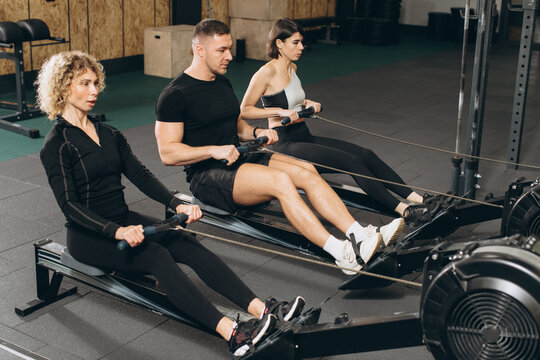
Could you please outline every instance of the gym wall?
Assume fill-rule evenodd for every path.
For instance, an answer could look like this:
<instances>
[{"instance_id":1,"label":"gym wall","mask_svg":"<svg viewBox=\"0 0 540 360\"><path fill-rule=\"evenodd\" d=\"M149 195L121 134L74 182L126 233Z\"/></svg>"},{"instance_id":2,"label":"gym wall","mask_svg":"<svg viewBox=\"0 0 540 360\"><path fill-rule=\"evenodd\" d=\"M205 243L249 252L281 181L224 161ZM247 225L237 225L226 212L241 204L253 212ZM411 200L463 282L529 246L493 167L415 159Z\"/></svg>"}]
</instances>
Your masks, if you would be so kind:
<instances>
[{"instance_id":1,"label":"gym wall","mask_svg":"<svg viewBox=\"0 0 540 360\"><path fill-rule=\"evenodd\" d=\"M123 58L135 55L141 55L144 51L144 28L149 27L169 25L170 0L56 0L52 1L38 0L5 0L0 8L0 21L16 21L28 18L39 18L46 22L52 36L63 37L71 43L57 45L34 47L30 48L29 43L24 43L25 71L37 70L46 58L55 53L65 50L82 50L90 53L100 60ZM0 60L0 75L15 73L13 61L5 60Z\"/></svg>"},{"instance_id":2,"label":"gym wall","mask_svg":"<svg viewBox=\"0 0 540 360\"><path fill-rule=\"evenodd\" d=\"M169 25L173 0L3 0L0 9L0 21L16 21L29 18L39 18L47 23L52 36L63 37L71 42L66 44L34 47L30 48L29 43L23 44L25 71L37 71L45 59L55 53L66 50L81 50L92 54L100 60L122 59L137 55L141 57L144 52L144 28ZM288 2L288 16L295 19L325 16L335 16L336 0L282 0ZM210 0L215 18L229 24L229 0ZM13 61L0 59L0 76L14 73ZM200 0L202 5L202 18L207 18L207 0Z\"/></svg>"},{"instance_id":3,"label":"gym wall","mask_svg":"<svg viewBox=\"0 0 540 360\"><path fill-rule=\"evenodd\" d=\"M454 7L465 7L466 0L402 0L402 5L400 23L408 25L427 26L428 22L428 12L445 12L450 13L450 9ZM502 4L502 0L496 0L497 9L500 11ZM476 8L477 4L477 0L470 0L471 7Z\"/></svg>"},{"instance_id":4,"label":"gym wall","mask_svg":"<svg viewBox=\"0 0 540 360\"><path fill-rule=\"evenodd\" d=\"M336 4L337 0L286 0L288 3L288 17L290 18L299 19L328 16L335 16ZM211 4L215 18L228 24L230 24L229 11L229 0L211 0ZM207 17L207 0L202 0L202 19ZM269 1L278 1L276 0L266 0Z\"/></svg>"}]
</instances>

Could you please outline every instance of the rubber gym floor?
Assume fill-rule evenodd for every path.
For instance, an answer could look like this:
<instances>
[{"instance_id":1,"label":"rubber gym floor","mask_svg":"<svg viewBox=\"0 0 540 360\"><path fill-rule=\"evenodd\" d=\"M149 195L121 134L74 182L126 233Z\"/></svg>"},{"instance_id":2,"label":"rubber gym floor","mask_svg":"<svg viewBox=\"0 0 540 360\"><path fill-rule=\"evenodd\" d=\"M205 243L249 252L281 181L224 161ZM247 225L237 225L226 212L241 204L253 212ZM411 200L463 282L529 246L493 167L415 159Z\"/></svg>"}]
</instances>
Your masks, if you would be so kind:
<instances>
[{"instance_id":1,"label":"rubber gym floor","mask_svg":"<svg viewBox=\"0 0 540 360\"><path fill-rule=\"evenodd\" d=\"M39 160L39 150L50 123L44 117L20 122L27 126L41 129L41 139L30 139L0 129L0 338L50 359L131 359L228 359L226 342L205 333L125 303L80 284L78 293L24 318L14 314L14 307L35 299L35 279L32 243L47 238L65 245L64 218L55 201ZM429 41L417 36L403 36L399 43L386 47L371 47L346 42L339 46L317 44L310 46L297 65L308 98L321 102L324 108L323 116L343 124L399 139L452 151L455 145L461 47L457 43ZM321 322L329 322L345 311L352 318L419 311L420 290L397 284L380 289L340 291L336 288L348 277L336 270L303 263L258 251L235 247L207 238L199 238L203 244L220 255L261 298L272 296L285 300L299 293L307 299L307 307L314 307L330 297L322 307ZM165 167L159 160L153 130L155 99L169 80L144 75L141 71L111 76L94 112L106 113L108 123L123 130L137 156L171 189L189 192L181 167ZM450 155L371 136L319 120L308 120L312 133L347 140L372 149L398 172L409 185L444 192L450 190ZM519 45L512 42L495 43L489 62L489 76L481 156L502 160L506 158ZM538 137L540 130L536 116L540 108L538 68L538 53L534 50L521 155L522 164L540 164ZM520 176L535 178L540 174L537 169L521 167L517 170L509 169L503 164L480 160L479 200L488 193L503 194L509 183ZM324 359L428 359L433 358L424 346L411 348L329 357ZM247 60L241 63L231 62L228 75L240 100L251 76L263 62ZM162 216L164 209L126 182L126 198L131 208L137 211ZM460 228L450 238L478 238L499 234L500 220ZM259 241L201 224L193 224L193 229L268 247ZM360 211L354 215L363 224L383 225L391 218ZM192 271L186 268L189 275L213 300L225 301L206 288ZM466 89L470 89L474 47L469 49ZM353 185L352 179L345 175L324 175L330 179ZM0 359L21 359L16 355L0 347ZM469 94L467 90L462 140L464 145ZM421 274L414 274L409 280L421 281ZM14 98L14 94L0 96L4 100ZM261 119L253 124L265 125Z\"/></svg>"}]
</instances>

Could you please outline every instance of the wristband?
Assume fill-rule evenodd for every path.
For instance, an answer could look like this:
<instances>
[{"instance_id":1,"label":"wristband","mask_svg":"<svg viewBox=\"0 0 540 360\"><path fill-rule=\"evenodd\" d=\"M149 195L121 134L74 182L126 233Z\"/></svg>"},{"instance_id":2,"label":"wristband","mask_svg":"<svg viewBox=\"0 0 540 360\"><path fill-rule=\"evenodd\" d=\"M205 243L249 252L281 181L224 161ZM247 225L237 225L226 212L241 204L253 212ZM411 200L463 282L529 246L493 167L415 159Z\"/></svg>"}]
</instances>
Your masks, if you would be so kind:
<instances>
[{"instance_id":1,"label":"wristband","mask_svg":"<svg viewBox=\"0 0 540 360\"><path fill-rule=\"evenodd\" d=\"M262 128L258 126L257 126L255 127L254 128L252 133L254 138L257 138L256 131L257 130Z\"/></svg>"}]
</instances>

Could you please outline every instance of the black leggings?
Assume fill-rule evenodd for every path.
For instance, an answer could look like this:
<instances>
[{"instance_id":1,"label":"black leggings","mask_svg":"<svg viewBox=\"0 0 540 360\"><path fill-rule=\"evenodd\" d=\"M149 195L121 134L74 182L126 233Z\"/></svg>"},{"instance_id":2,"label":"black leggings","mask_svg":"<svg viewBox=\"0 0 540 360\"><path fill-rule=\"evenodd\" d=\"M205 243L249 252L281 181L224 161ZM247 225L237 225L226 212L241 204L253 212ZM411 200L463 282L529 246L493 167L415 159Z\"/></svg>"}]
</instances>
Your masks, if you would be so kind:
<instances>
[{"instance_id":1,"label":"black leggings","mask_svg":"<svg viewBox=\"0 0 540 360\"><path fill-rule=\"evenodd\" d=\"M278 132L279 140L273 147L275 151L309 161L336 168L405 185L401 177L384 162L372 151L357 145L343 141L325 137L313 136L304 121L293 125L273 128ZM389 189L401 197L406 198L413 192L410 188L376 181L353 175L355 181L367 194L392 210L401 202L386 189ZM329 173L336 172L325 168L317 167L318 173Z\"/></svg>"},{"instance_id":2,"label":"black leggings","mask_svg":"<svg viewBox=\"0 0 540 360\"><path fill-rule=\"evenodd\" d=\"M67 233L67 246L73 257L84 263L101 268L111 270L116 270L127 273L150 274L154 275L171 302L180 310L198 322L210 329L215 330L218 323L223 316L199 289L190 280L176 263L182 263L191 267L208 286L232 301L245 310L256 296L221 259L201 245L194 237L183 232L156 235L144 240L141 245L120 252L116 247L117 241L78 226L69 226ZM142 215L135 212L129 212L124 222L123 226L140 224L146 226L158 223L158 219Z\"/></svg>"}]
</instances>

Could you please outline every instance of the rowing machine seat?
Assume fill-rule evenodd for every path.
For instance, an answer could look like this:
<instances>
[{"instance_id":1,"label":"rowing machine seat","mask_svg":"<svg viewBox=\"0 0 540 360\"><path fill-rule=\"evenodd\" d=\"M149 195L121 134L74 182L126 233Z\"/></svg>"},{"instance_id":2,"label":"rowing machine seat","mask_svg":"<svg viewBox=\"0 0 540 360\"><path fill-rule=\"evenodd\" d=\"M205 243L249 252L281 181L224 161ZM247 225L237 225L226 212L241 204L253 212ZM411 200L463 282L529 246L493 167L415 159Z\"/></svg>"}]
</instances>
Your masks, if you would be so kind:
<instances>
[{"instance_id":1,"label":"rowing machine seat","mask_svg":"<svg viewBox=\"0 0 540 360\"><path fill-rule=\"evenodd\" d=\"M61 257L60 262L64 265L78 271L91 276L99 276L106 275L110 273L96 267L89 265L83 263L73 258L66 247L62 249Z\"/></svg>"}]
</instances>

